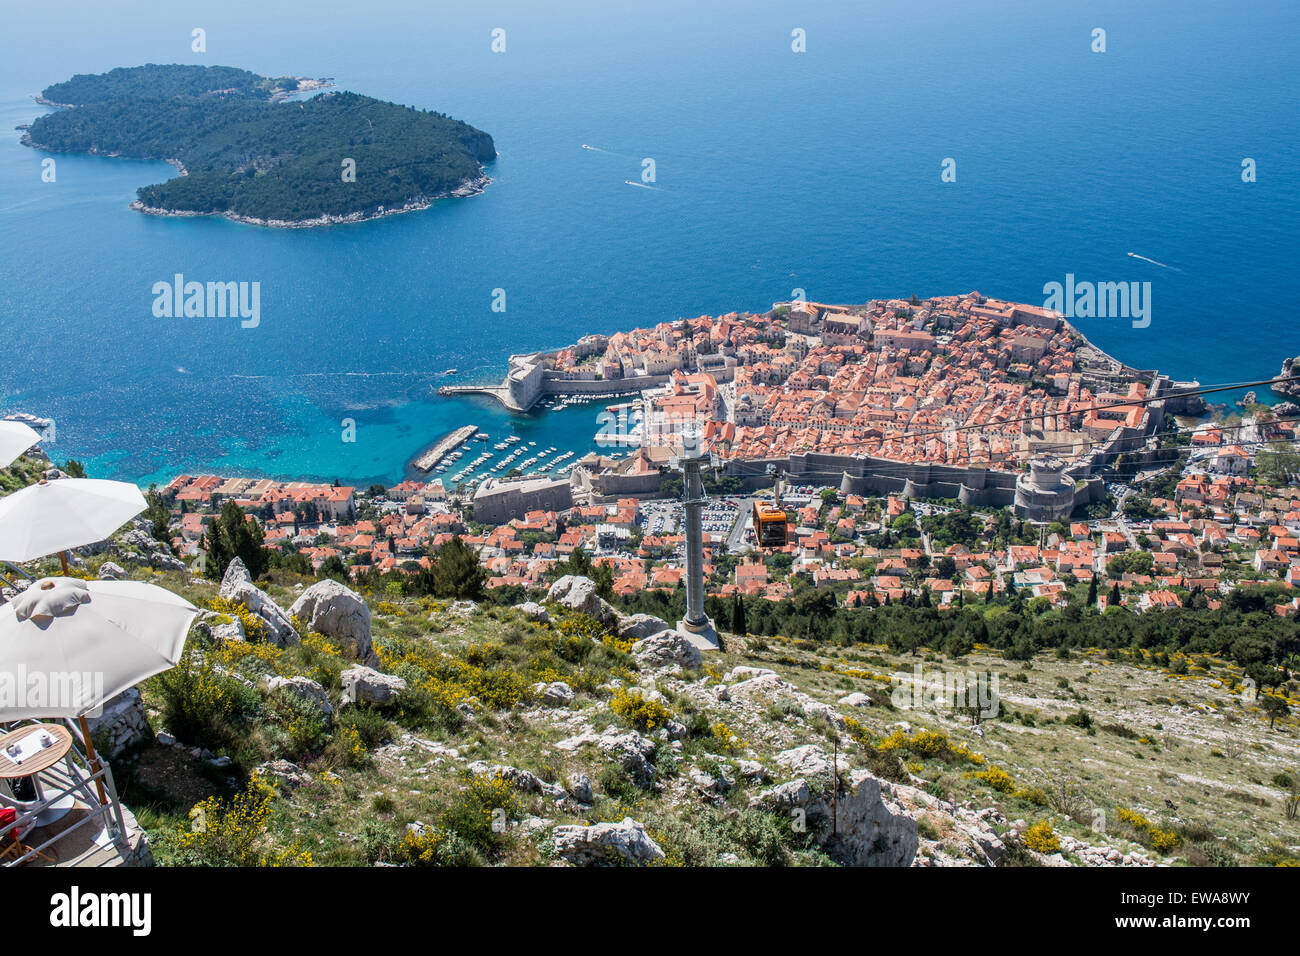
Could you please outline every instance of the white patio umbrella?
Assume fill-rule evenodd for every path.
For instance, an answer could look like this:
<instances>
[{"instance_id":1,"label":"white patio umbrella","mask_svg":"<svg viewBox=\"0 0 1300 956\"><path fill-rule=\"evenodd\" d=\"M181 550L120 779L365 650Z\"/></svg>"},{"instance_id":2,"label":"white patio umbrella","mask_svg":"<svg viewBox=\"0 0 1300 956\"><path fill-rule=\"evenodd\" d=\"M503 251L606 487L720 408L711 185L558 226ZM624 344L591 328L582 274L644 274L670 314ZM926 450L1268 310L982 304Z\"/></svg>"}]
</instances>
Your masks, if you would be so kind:
<instances>
[{"instance_id":1,"label":"white patio umbrella","mask_svg":"<svg viewBox=\"0 0 1300 956\"><path fill-rule=\"evenodd\" d=\"M0 722L34 718L77 718L90 761L97 770L98 764L84 716L143 679L176 666L197 608L182 598L156 585L131 581L88 581L70 578L43 578L35 582L0 610L0 676L0 709Z\"/></svg>"},{"instance_id":2,"label":"white patio umbrella","mask_svg":"<svg viewBox=\"0 0 1300 956\"><path fill-rule=\"evenodd\" d=\"M138 487L129 483L97 479L70 479L43 480L0 499L0 560L21 563L58 553L66 571L65 551L103 540L127 522L145 510L147 504Z\"/></svg>"},{"instance_id":3,"label":"white patio umbrella","mask_svg":"<svg viewBox=\"0 0 1300 956\"><path fill-rule=\"evenodd\" d=\"M0 420L0 468L7 467L22 454L42 439L41 434L22 422L4 420Z\"/></svg>"}]
</instances>

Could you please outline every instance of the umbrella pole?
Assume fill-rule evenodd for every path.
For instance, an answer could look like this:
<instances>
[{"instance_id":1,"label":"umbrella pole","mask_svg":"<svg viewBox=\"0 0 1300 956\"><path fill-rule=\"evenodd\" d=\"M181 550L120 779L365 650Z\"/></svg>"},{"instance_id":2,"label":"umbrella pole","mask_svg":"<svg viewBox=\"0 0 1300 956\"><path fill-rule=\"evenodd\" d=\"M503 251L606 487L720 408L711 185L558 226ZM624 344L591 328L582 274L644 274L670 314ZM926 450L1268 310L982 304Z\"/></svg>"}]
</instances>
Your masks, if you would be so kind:
<instances>
[{"instance_id":1,"label":"umbrella pole","mask_svg":"<svg viewBox=\"0 0 1300 956\"><path fill-rule=\"evenodd\" d=\"M84 714L78 718L79 725L86 749L86 754L93 774L99 774L102 768L94 747ZM103 807L107 805L107 798L102 777L98 777L95 781L100 802Z\"/></svg>"},{"instance_id":2,"label":"umbrella pole","mask_svg":"<svg viewBox=\"0 0 1300 956\"><path fill-rule=\"evenodd\" d=\"M65 577L69 574L69 569L66 551L59 551L59 557L62 567L62 572Z\"/></svg>"}]
</instances>

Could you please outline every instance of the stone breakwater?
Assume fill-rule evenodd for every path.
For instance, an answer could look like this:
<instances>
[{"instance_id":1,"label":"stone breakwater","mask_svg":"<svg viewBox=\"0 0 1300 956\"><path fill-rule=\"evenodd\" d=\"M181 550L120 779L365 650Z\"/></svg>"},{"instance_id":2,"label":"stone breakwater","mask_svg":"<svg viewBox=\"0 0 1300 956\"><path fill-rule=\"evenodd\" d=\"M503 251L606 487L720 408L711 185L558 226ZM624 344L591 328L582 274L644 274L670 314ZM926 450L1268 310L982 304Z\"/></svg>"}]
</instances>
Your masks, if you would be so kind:
<instances>
[{"instance_id":1,"label":"stone breakwater","mask_svg":"<svg viewBox=\"0 0 1300 956\"><path fill-rule=\"evenodd\" d=\"M471 438L477 431L477 426L469 425L457 429L417 456L411 461L410 466L425 474L433 469L441 460L453 451L461 444Z\"/></svg>"}]
</instances>

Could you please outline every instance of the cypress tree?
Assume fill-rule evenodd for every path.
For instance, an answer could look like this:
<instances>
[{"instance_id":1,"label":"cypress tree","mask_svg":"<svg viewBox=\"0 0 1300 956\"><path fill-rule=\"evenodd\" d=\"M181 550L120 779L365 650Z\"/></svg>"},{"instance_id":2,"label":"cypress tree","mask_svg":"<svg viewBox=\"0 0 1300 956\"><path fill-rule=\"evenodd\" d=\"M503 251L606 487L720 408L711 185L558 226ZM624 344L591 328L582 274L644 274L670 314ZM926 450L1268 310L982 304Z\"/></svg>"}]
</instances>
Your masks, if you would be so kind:
<instances>
[{"instance_id":1,"label":"cypress tree","mask_svg":"<svg viewBox=\"0 0 1300 956\"><path fill-rule=\"evenodd\" d=\"M201 538L200 545L207 556L205 570L209 577L220 581L232 559L239 556L252 578L257 579L265 574L269 565L269 554L263 546L264 535L259 522L248 518L234 501L226 501L223 505L220 515L211 523L208 530Z\"/></svg>"},{"instance_id":2,"label":"cypress tree","mask_svg":"<svg viewBox=\"0 0 1300 956\"><path fill-rule=\"evenodd\" d=\"M482 598L487 576L486 569L481 566L473 549L464 543L458 535L439 548L433 561L431 574L433 593L439 597L477 600Z\"/></svg>"}]
</instances>

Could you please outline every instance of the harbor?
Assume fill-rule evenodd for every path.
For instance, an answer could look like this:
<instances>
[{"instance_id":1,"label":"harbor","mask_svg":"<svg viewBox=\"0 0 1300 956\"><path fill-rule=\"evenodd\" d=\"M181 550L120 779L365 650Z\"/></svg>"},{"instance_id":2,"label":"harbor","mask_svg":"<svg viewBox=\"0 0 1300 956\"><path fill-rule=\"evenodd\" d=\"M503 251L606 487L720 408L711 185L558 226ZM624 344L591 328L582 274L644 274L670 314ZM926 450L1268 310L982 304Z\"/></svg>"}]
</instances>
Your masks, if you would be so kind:
<instances>
[{"instance_id":1,"label":"harbor","mask_svg":"<svg viewBox=\"0 0 1300 956\"><path fill-rule=\"evenodd\" d=\"M538 403L533 414L505 416L501 421L489 410L487 423L480 426L460 426L420 452L407 462L404 479L419 481L440 480L446 488L470 492L488 479L525 477L536 478L563 478L568 476L583 455L601 449L595 435L600 423L592 406L596 396L567 397L552 397Z\"/></svg>"},{"instance_id":2,"label":"harbor","mask_svg":"<svg viewBox=\"0 0 1300 956\"><path fill-rule=\"evenodd\" d=\"M427 474L441 464L444 459L456 453L456 449L476 434L479 428L475 425L467 425L457 429L418 455L411 461L411 467L420 473Z\"/></svg>"},{"instance_id":3,"label":"harbor","mask_svg":"<svg viewBox=\"0 0 1300 956\"><path fill-rule=\"evenodd\" d=\"M473 438L483 442L481 452L461 465L461 459L472 453L473 447L468 440L451 449L433 470L446 485L473 488L486 479L511 476L546 477L566 477L576 464L577 452L570 450L562 451L555 445L540 447L536 440L526 440L515 434L511 434L487 448L488 435L479 431Z\"/></svg>"}]
</instances>

